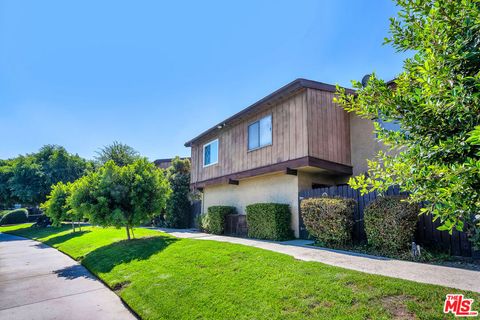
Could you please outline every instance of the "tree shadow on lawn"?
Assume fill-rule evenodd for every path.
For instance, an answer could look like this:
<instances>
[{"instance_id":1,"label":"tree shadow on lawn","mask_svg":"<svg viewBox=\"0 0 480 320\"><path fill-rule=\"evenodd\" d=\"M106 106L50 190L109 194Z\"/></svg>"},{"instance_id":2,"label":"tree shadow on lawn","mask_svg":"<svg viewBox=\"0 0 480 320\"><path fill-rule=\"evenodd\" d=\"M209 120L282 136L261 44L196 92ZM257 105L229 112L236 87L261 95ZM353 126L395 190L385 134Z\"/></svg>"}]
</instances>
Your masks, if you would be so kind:
<instances>
[{"instance_id":1,"label":"tree shadow on lawn","mask_svg":"<svg viewBox=\"0 0 480 320\"><path fill-rule=\"evenodd\" d=\"M87 254L82 261L82 264L88 267L93 272L107 273L112 270L115 266L137 260L145 260L157 253L167 248L171 244L179 240L168 236L155 236L151 237L148 237L136 239L119 241L96 249Z\"/></svg>"},{"instance_id":2,"label":"tree shadow on lawn","mask_svg":"<svg viewBox=\"0 0 480 320\"><path fill-rule=\"evenodd\" d=\"M87 233L91 232L90 230L86 230L84 231L80 231L72 232L65 234L53 237L43 242L47 245L53 247L56 245L60 244L71 239L82 236Z\"/></svg>"},{"instance_id":3,"label":"tree shadow on lawn","mask_svg":"<svg viewBox=\"0 0 480 320\"><path fill-rule=\"evenodd\" d=\"M15 235L32 239L39 239L54 235L65 231L71 230L71 228L61 227L41 227L27 226L29 227L24 227L16 229L15 230L5 231L5 233L9 233Z\"/></svg>"}]
</instances>

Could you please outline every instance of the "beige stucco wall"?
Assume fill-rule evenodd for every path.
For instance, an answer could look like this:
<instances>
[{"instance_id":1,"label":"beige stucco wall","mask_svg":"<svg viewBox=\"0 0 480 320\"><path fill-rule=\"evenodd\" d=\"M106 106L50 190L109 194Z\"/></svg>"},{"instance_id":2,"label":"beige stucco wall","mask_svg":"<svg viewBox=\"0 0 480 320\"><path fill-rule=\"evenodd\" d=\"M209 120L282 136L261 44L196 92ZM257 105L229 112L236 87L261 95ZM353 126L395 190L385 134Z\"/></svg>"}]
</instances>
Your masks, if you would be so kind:
<instances>
[{"instance_id":1,"label":"beige stucco wall","mask_svg":"<svg viewBox=\"0 0 480 320\"><path fill-rule=\"evenodd\" d=\"M351 128L350 130L351 152L351 162L353 169L353 176L366 172L368 168L367 163L367 159L371 159L376 155L380 148L379 144L375 139L373 121L360 118L352 113L351 112L350 117Z\"/></svg>"},{"instance_id":2,"label":"beige stucco wall","mask_svg":"<svg viewBox=\"0 0 480 320\"><path fill-rule=\"evenodd\" d=\"M246 206L250 204L271 202L289 204L292 216L292 228L297 238L299 235L298 192L298 177L294 175L288 175L284 173L278 173L250 178L240 181L239 185L224 184L205 187L203 193L202 212L206 212L209 207L215 205L227 205L236 207L239 214L246 214Z\"/></svg>"},{"instance_id":3,"label":"beige stucco wall","mask_svg":"<svg viewBox=\"0 0 480 320\"><path fill-rule=\"evenodd\" d=\"M308 190L312 189L312 184L316 183L317 184L334 185L338 183L336 178L332 176L327 175L324 173L312 173L299 170L297 175L298 177L298 186L299 192L301 191Z\"/></svg>"}]
</instances>

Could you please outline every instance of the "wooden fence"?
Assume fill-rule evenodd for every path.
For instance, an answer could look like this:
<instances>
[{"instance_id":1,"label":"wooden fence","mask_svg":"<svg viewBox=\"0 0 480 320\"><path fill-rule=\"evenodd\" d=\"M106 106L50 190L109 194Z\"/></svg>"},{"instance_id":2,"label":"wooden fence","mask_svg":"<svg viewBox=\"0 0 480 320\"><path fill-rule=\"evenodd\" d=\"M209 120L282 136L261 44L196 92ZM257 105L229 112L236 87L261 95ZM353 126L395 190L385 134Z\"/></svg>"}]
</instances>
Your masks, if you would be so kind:
<instances>
[{"instance_id":1,"label":"wooden fence","mask_svg":"<svg viewBox=\"0 0 480 320\"><path fill-rule=\"evenodd\" d=\"M246 219L246 215L238 214L230 214L232 215L227 215L225 218L225 229L224 234L227 235L241 237L247 237L248 231Z\"/></svg>"},{"instance_id":2,"label":"wooden fence","mask_svg":"<svg viewBox=\"0 0 480 320\"><path fill-rule=\"evenodd\" d=\"M420 215L418 221L415 236L415 240L417 243L427 247L433 247L448 250L451 255L469 257L473 255L477 256L479 252L473 252L471 243L464 232L453 231L452 235L445 231L440 231L436 229L440 225L438 220L434 222L430 215ZM317 198L325 195L330 196L336 196L353 199L357 201L354 211L354 218L355 222L353 230L353 238L355 242L361 242L366 240L363 217L365 207L373 200L377 198L377 193L373 192L362 196L359 191L353 189L346 185L314 189L303 191L299 193L299 203L306 198ZM305 227L301 213L300 214L300 238L308 238L308 232ZM397 195L401 194L398 188L390 188L385 195Z\"/></svg>"},{"instance_id":3,"label":"wooden fence","mask_svg":"<svg viewBox=\"0 0 480 320\"><path fill-rule=\"evenodd\" d=\"M192 201L190 218L189 221L189 227L192 228L198 229L199 227L198 222L198 218L200 215L201 214L202 202L201 200L194 200L196 201Z\"/></svg>"}]
</instances>

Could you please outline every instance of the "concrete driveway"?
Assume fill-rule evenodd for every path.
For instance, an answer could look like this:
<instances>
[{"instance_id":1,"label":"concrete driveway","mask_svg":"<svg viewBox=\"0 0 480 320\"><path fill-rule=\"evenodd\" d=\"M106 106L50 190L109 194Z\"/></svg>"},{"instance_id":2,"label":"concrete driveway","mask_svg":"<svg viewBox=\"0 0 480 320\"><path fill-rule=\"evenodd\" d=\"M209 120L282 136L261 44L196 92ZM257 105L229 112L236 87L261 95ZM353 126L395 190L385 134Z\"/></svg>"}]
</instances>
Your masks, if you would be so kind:
<instances>
[{"instance_id":1,"label":"concrete driveway","mask_svg":"<svg viewBox=\"0 0 480 320\"><path fill-rule=\"evenodd\" d=\"M119 297L74 260L54 249L38 242L16 236L0 233L0 319L96 319L137 319L134 315L125 307Z\"/></svg>"}]
</instances>

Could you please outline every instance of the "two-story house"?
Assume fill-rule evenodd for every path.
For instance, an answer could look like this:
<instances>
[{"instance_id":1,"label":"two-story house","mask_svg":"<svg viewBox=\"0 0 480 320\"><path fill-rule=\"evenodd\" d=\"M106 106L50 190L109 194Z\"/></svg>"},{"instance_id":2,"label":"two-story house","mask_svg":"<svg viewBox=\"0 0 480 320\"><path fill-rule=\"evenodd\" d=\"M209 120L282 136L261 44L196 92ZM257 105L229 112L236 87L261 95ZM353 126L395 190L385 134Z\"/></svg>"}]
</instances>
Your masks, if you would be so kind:
<instances>
[{"instance_id":1,"label":"two-story house","mask_svg":"<svg viewBox=\"0 0 480 320\"><path fill-rule=\"evenodd\" d=\"M346 112L332 102L336 86L304 79L297 79L229 118L214 126L186 143L185 146L191 147L191 159L192 163L191 180L192 187L202 192L202 212L206 212L209 206L218 205L226 205L235 206L240 214L244 214L246 205L254 203L267 202L285 203L290 205L292 216L292 228L298 238L299 232L298 192L319 186L343 184L347 182L349 177L365 171L367 167L366 160L374 155L379 147L374 138L372 121L362 119Z\"/></svg>"}]
</instances>

